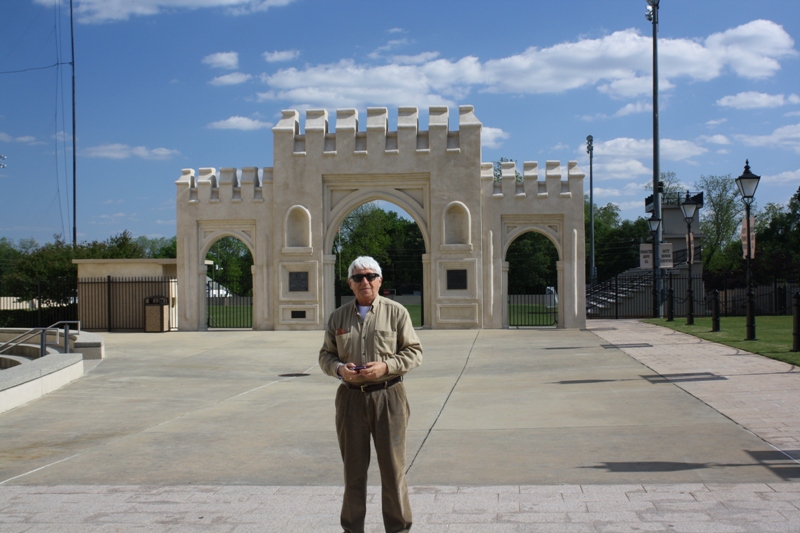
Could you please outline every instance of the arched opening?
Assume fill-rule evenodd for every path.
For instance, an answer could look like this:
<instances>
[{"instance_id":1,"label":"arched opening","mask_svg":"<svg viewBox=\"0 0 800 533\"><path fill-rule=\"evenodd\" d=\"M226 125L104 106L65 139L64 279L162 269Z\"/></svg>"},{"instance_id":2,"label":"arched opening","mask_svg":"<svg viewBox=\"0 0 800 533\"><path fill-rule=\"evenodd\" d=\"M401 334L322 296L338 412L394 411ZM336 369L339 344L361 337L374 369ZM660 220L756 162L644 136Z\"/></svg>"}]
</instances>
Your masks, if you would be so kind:
<instances>
[{"instance_id":1,"label":"arched opening","mask_svg":"<svg viewBox=\"0 0 800 533\"><path fill-rule=\"evenodd\" d=\"M381 266L383 274L382 295L400 303L407 308L415 327L421 327L425 322L423 307L423 271L422 256L426 250L424 238L418 225L403 209L387 202L365 202L354 209L343 219L333 244L332 254L336 256L335 271L336 288L335 293L337 307L353 299L353 295L347 283L347 268L357 256L368 255L376 259Z\"/></svg>"},{"instance_id":2,"label":"arched opening","mask_svg":"<svg viewBox=\"0 0 800 533\"><path fill-rule=\"evenodd\" d=\"M539 233L529 231L517 237L509 246L506 255L508 266L508 289L507 314L509 327L538 326L555 326L558 321L558 270L557 265L559 258L558 250L548 237Z\"/></svg>"},{"instance_id":3,"label":"arched opening","mask_svg":"<svg viewBox=\"0 0 800 533\"><path fill-rule=\"evenodd\" d=\"M208 328L253 328L252 312L253 282L253 258L250 250L241 240L231 236L225 236L215 241L210 247L205 257L206 271L206 319Z\"/></svg>"}]
</instances>

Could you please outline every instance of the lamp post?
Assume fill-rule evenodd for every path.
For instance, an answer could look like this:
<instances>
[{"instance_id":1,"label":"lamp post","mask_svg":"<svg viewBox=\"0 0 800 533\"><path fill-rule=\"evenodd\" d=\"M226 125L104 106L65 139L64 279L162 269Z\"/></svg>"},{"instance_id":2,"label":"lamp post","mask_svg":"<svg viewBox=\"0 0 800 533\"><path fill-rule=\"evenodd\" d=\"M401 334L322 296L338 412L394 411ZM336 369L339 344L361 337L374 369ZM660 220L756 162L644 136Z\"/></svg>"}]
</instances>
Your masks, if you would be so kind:
<instances>
[{"instance_id":1,"label":"lamp post","mask_svg":"<svg viewBox=\"0 0 800 533\"><path fill-rule=\"evenodd\" d=\"M693 296L693 236L691 226L696 211L698 206L698 202L691 198L688 189L683 204L680 205L683 216L687 224L687 258L689 275L688 277L687 296L688 308L686 325L694 325Z\"/></svg>"},{"instance_id":2,"label":"lamp post","mask_svg":"<svg viewBox=\"0 0 800 533\"><path fill-rule=\"evenodd\" d=\"M652 118L653 124L653 178L652 182L653 198L653 207L652 216L660 222L661 216L661 198L659 193L660 167L659 115L658 96L658 43L657 38L658 28L659 0L647 0L646 19L652 23L653 49L652 70L653 92ZM660 290L660 271L658 267L660 262L660 234L654 239L653 246L654 276L653 284L656 290ZM654 313L654 317L659 316L657 309Z\"/></svg>"},{"instance_id":3,"label":"lamp post","mask_svg":"<svg viewBox=\"0 0 800 533\"><path fill-rule=\"evenodd\" d=\"M746 211L745 219L746 228L747 296L746 340L756 340L755 310L754 295L752 285L752 274L751 267L752 253L751 242L750 209L754 200L754 196L761 177L754 174L750 171L749 160L746 160L743 174L735 180L741 195Z\"/></svg>"},{"instance_id":4,"label":"lamp post","mask_svg":"<svg viewBox=\"0 0 800 533\"><path fill-rule=\"evenodd\" d=\"M653 286L652 290L653 312L653 318L659 318L660 315L659 310L659 304L657 278L658 270L658 263L656 259L655 252L657 249L656 244L659 232L661 220L653 214L648 220L648 224L652 233L653 241Z\"/></svg>"},{"instance_id":5,"label":"lamp post","mask_svg":"<svg viewBox=\"0 0 800 533\"><path fill-rule=\"evenodd\" d=\"M586 139L587 143L587 153L589 154L590 166L590 238L590 283L592 287L597 283L596 275L594 243L594 214L593 191L593 138L590 134Z\"/></svg>"}]
</instances>

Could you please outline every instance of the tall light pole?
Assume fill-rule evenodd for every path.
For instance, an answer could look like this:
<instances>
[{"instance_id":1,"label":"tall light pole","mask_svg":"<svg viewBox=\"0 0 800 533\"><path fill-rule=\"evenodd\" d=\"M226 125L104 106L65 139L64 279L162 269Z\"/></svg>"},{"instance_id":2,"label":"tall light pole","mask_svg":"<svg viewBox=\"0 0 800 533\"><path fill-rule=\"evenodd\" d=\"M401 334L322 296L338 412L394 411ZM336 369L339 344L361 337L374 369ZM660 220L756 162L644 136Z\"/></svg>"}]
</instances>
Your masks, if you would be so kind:
<instances>
[{"instance_id":1,"label":"tall light pole","mask_svg":"<svg viewBox=\"0 0 800 533\"><path fill-rule=\"evenodd\" d=\"M694 216L698 206L698 202L690 197L689 191L687 190L686 196L683 202L680 206L685 220L687 224L687 257L689 276L688 275L687 298L688 308L686 325L694 325L694 318L693 281L693 236L691 227Z\"/></svg>"},{"instance_id":2,"label":"tall light pole","mask_svg":"<svg viewBox=\"0 0 800 533\"><path fill-rule=\"evenodd\" d=\"M593 136L589 135L586 139L587 143L587 153L589 154L590 166L590 217L590 283L592 287L597 283L595 262L594 239L594 214L593 191Z\"/></svg>"},{"instance_id":3,"label":"tall light pole","mask_svg":"<svg viewBox=\"0 0 800 533\"><path fill-rule=\"evenodd\" d=\"M652 184L653 196L653 206L652 217L661 221L661 198L659 192L660 171L659 136L658 91L658 50L657 43L659 0L647 0L646 19L652 23L653 35L653 67L652 71L653 83L653 176ZM653 241L654 277L653 281L655 298L654 309L658 310L658 291L660 291L660 226L659 234ZM656 311L653 318L657 317L661 314Z\"/></svg>"},{"instance_id":4,"label":"tall light pole","mask_svg":"<svg viewBox=\"0 0 800 533\"><path fill-rule=\"evenodd\" d=\"M73 1L70 0L70 24L71 46L72 87L72 128L73 150L72 166L73 176L73 244L74 249L77 245L77 175L76 177L77 167L76 138L76 91L75 68L74 28L73 17Z\"/></svg>"},{"instance_id":5,"label":"tall light pole","mask_svg":"<svg viewBox=\"0 0 800 533\"><path fill-rule=\"evenodd\" d=\"M745 217L746 231L747 297L746 340L756 340L755 309L754 295L752 285L752 279L751 262L752 258L751 237L750 212L751 205L754 200L754 196L761 177L754 174L750 171L749 160L746 160L743 174L735 180L742 197L742 200L745 205L746 213Z\"/></svg>"}]
</instances>

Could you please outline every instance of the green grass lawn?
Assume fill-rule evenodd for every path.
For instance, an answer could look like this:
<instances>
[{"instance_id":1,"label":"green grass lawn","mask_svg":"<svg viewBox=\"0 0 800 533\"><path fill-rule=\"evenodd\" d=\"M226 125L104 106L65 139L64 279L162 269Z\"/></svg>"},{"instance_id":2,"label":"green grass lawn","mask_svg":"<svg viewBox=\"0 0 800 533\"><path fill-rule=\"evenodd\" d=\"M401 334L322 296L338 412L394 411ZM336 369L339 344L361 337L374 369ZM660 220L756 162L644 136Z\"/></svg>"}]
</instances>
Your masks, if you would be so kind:
<instances>
[{"instance_id":1,"label":"green grass lawn","mask_svg":"<svg viewBox=\"0 0 800 533\"><path fill-rule=\"evenodd\" d=\"M695 325L687 326L685 317L678 317L672 322L668 322L664 319L647 319L642 321L666 327L704 339L765 356L774 359L800 366L800 352L791 352L793 338L792 334L793 316L757 316L756 321L756 341L746 341L746 317L721 317L720 322L720 332L711 332L712 321L710 317L695 318Z\"/></svg>"},{"instance_id":2,"label":"green grass lawn","mask_svg":"<svg viewBox=\"0 0 800 533\"><path fill-rule=\"evenodd\" d=\"M551 326L556 323L557 315L557 309L548 309L546 306L538 304L508 304L508 314L509 326Z\"/></svg>"},{"instance_id":3,"label":"green grass lawn","mask_svg":"<svg viewBox=\"0 0 800 533\"><path fill-rule=\"evenodd\" d=\"M244 306L212 306L207 306L208 320L209 327L214 328L252 328L252 307L248 305Z\"/></svg>"},{"instance_id":4,"label":"green grass lawn","mask_svg":"<svg viewBox=\"0 0 800 533\"><path fill-rule=\"evenodd\" d=\"M407 304L405 306L411 318L414 327L421 327L422 325L421 308L421 304Z\"/></svg>"}]
</instances>

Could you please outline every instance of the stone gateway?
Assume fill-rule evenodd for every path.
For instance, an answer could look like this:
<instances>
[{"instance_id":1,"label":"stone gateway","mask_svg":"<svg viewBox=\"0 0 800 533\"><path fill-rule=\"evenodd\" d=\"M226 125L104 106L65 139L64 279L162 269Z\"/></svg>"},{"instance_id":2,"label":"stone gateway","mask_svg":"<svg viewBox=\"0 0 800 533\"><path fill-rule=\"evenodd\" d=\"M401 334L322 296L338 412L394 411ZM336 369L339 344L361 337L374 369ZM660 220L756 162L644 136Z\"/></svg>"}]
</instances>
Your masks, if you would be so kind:
<instances>
[{"instance_id":1,"label":"stone gateway","mask_svg":"<svg viewBox=\"0 0 800 533\"><path fill-rule=\"evenodd\" d=\"M399 107L396 131L389 131L387 108L368 108L365 131L359 129L359 115L355 109L336 110L335 133L330 132L327 110L307 110L302 131L299 111L287 110L273 130L273 167L262 168L184 169L177 183L177 253L179 288L179 329L206 330L206 255L214 242L228 235L239 239L249 248L253 259L253 330L321 330L335 308L333 244L340 225L352 210L369 201L384 200L404 209L418 225L424 239L422 304L426 327L434 329L482 328L493 329L508 327L507 304L508 264L504 259L510 243L529 230L545 235L558 250L557 325L561 328L585 328L584 175L573 160L568 163L564 180L560 161L547 161L540 180L538 162L524 162L521 181L517 179L515 162L502 162L502 178L495 180L492 163L481 162L481 125L472 106L459 106L458 130L449 129L449 107L430 107L428 131L419 130L419 113L417 107Z\"/></svg>"}]
</instances>

